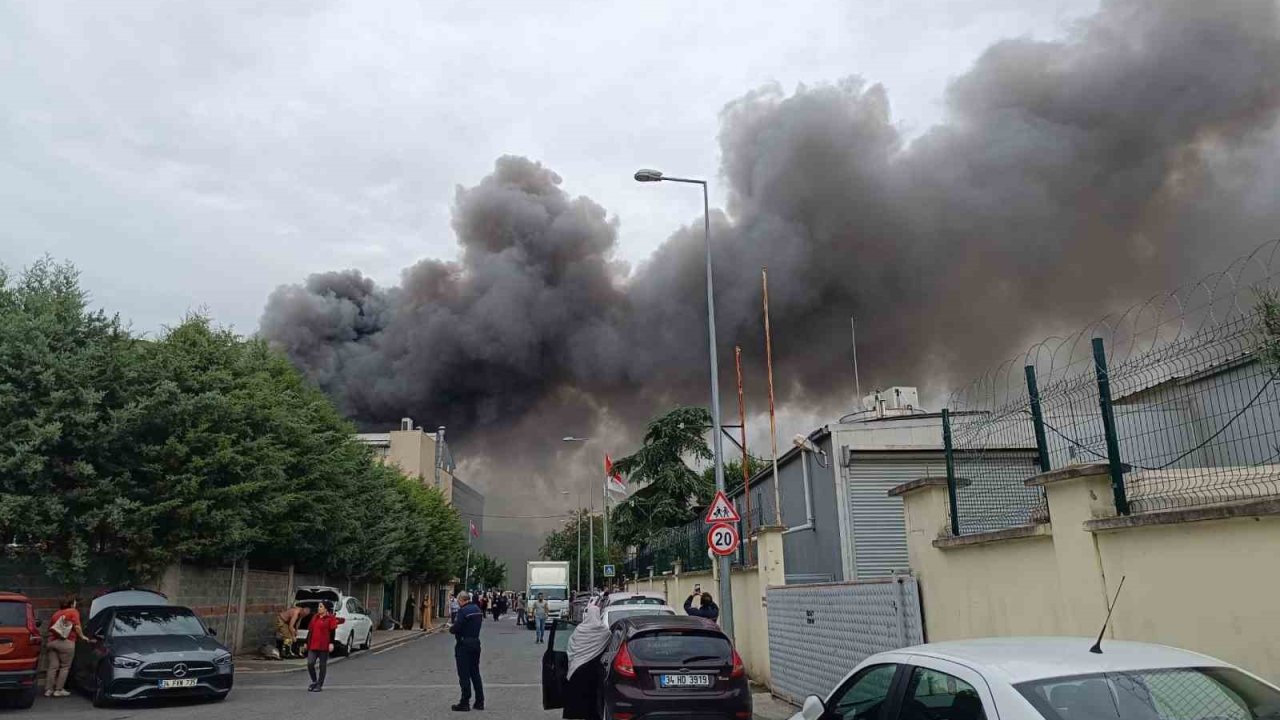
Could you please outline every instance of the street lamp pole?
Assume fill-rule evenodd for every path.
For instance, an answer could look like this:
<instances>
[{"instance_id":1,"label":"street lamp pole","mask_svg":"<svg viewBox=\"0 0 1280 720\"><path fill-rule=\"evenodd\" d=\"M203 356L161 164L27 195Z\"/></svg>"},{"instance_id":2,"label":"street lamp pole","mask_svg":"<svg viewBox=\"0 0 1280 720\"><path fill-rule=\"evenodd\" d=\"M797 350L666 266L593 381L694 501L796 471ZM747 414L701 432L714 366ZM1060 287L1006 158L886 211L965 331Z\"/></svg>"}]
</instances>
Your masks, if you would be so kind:
<instances>
[{"instance_id":1,"label":"street lamp pole","mask_svg":"<svg viewBox=\"0 0 1280 720\"><path fill-rule=\"evenodd\" d=\"M718 373L717 336L716 332L709 210L708 186L705 180L671 177L655 170L641 169L633 177L639 182L652 182L667 181L701 185L704 203L704 234L706 261L706 287L710 368L713 458L716 488L720 493L725 490ZM721 610L720 619L722 628L731 641L734 637L733 626L733 609L731 592L730 561L727 556L720 556L718 561Z\"/></svg>"},{"instance_id":2,"label":"street lamp pole","mask_svg":"<svg viewBox=\"0 0 1280 720\"><path fill-rule=\"evenodd\" d=\"M594 498L589 491L588 497L591 498L589 512L589 590L593 592L595 588L594 577ZM567 436L561 439L564 442L575 442L584 443L588 442L590 438L571 436ZM607 499L606 497L605 512L605 532L606 550L607 548ZM580 567L579 569L579 587L580 585ZM579 521L579 536L580 534L580 519ZM579 547L579 559L580 557L580 545Z\"/></svg>"}]
</instances>

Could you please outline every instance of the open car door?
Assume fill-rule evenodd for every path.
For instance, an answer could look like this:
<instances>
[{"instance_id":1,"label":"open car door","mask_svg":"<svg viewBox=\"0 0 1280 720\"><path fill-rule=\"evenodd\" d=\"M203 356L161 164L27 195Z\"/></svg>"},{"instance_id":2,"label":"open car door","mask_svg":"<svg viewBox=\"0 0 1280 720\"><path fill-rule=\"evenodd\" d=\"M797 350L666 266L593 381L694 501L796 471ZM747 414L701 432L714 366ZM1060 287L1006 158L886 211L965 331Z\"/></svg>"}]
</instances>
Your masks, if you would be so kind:
<instances>
[{"instance_id":1,"label":"open car door","mask_svg":"<svg viewBox=\"0 0 1280 720\"><path fill-rule=\"evenodd\" d=\"M551 624L548 633L545 652L542 658L542 688L543 708L547 710L564 708L564 690L567 680L568 663L567 648L568 633L559 633L563 638L557 643L557 624Z\"/></svg>"}]
</instances>

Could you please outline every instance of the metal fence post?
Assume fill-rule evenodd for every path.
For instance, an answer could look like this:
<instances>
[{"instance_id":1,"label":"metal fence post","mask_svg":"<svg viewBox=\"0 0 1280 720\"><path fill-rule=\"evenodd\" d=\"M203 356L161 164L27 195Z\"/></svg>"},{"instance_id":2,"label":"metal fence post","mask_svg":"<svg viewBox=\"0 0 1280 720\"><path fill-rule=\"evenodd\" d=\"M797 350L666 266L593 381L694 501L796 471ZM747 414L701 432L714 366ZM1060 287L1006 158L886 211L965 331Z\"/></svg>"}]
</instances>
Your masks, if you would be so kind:
<instances>
[{"instance_id":1,"label":"metal fence post","mask_svg":"<svg viewBox=\"0 0 1280 720\"><path fill-rule=\"evenodd\" d=\"M1041 472L1049 472L1051 468L1043 419L1042 408L1038 388L1035 369L1034 365L1026 365L1024 369L1029 397L1038 454L1038 461Z\"/></svg>"},{"instance_id":2,"label":"metal fence post","mask_svg":"<svg viewBox=\"0 0 1280 720\"><path fill-rule=\"evenodd\" d=\"M950 505L950 522L952 535L959 537L960 531L957 503L957 484L955 474L949 409L943 408L942 413L942 423L949 505Z\"/></svg>"},{"instance_id":3,"label":"metal fence post","mask_svg":"<svg viewBox=\"0 0 1280 720\"><path fill-rule=\"evenodd\" d=\"M1108 460L1115 507L1118 514L1123 515L1130 514L1123 477L1123 467L1120 457L1118 438L1112 404L1109 376L1104 346L1102 338L1093 338L1092 343L1101 412L1106 442Z\"/></svg>"}]
</instances>

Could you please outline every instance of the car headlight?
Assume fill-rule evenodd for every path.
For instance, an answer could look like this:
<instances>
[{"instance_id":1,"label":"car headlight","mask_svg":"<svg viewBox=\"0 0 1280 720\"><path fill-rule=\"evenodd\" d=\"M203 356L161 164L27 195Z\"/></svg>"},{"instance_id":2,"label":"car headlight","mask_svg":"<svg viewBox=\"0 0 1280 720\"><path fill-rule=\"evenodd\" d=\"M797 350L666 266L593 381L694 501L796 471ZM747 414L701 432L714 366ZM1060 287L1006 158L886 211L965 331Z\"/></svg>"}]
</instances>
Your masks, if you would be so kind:
<instances>
[{"instance_id":1,"label":"car headlight","mask_svg":"<svg viewBox=\"0 0 1280 720\"><path fill-rule=\"evenodd\" d=\"M233 656L229 653L225 653L214 657L213 663L219 666L229 666L233 664Z\"/></svg>"},{"instance_id":2,"label":"car headlight","mask_svg":"<svg viewBox=\"0 0 1280 720\"><path fill-rule=\"evenodd\" d=\"M142 661L134 658L120 656L112 658L112 663L114 667L122 669L136 669L142 665Z\"/></svg>"}]
</instances>

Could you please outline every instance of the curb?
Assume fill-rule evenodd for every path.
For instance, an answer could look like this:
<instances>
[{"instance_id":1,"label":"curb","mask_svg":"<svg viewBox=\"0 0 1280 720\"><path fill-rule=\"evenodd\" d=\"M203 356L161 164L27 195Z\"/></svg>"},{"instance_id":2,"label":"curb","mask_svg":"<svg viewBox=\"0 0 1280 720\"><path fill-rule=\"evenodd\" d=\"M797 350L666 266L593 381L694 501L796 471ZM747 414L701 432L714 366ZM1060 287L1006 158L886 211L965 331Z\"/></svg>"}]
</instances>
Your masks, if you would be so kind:
<instances>
[{"instance_id":1,"label":"curb","mask_svg":"<svg viewBox=\"0 0 1280 720\"><path fill-rule=\"evenodd\" d=\"M442 625L438 625L427 631L408 636L383 645L375 645L369 650L354 656L349 655L330 659L329 664L334 665L355 658L363 657L367 654L391 650L439 633L446 628ZM286 674L306 670L306 664L276 669L268 669L236 668L236 674L267 675ZM256 662L281 662L259 660Z\"/></svg>"}]
</instances>

